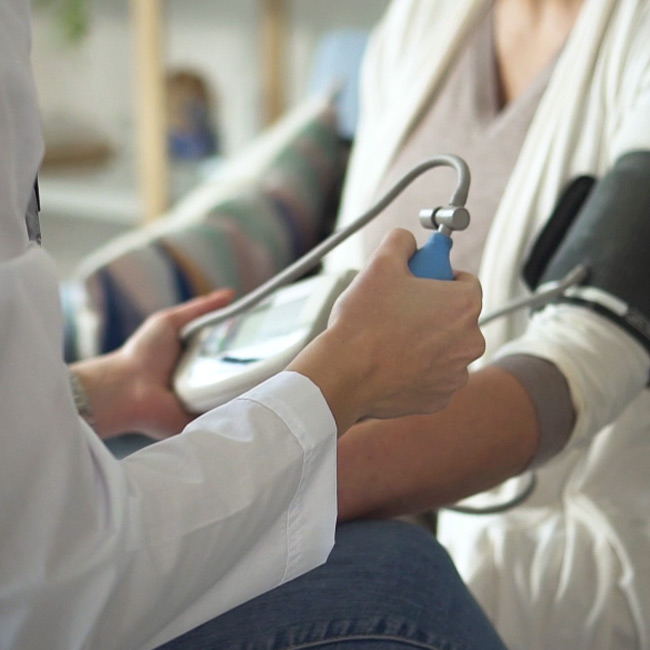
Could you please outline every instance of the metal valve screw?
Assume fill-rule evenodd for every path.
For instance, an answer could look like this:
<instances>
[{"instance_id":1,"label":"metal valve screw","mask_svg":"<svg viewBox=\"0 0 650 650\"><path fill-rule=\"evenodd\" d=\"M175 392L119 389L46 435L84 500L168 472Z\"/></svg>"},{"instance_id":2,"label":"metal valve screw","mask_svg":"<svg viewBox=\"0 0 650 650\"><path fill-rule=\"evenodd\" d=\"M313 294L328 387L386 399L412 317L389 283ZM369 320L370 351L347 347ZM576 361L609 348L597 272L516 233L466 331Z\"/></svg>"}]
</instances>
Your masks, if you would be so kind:
<instances>
[{"instance_id":1,"label":"metal valve screw","mask_svg":"<svg viewBox=\"0 0 650 650\"><path fill-rule=\"evenodd\" d=\"M449 237L453 231L458 231L466 229L470 222L470 215L466 208L455 206L447 206L433 209L425 209L420 211L419 215L419 219L422 226L427 229L435 229Z\"/></svg>"}]
</instances>

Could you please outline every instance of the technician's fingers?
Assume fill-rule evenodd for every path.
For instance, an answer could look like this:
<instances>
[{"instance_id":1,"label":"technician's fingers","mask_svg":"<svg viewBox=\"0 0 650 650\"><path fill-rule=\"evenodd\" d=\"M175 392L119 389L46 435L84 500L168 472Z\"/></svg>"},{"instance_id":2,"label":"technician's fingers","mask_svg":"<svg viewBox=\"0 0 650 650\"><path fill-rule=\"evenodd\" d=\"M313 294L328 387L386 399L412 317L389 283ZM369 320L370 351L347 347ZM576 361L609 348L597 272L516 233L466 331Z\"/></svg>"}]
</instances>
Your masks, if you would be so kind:
<instances>
[{"instance_id":1,"label":"technician's fingers","mask_svg":"<svg viewBox=\"0 0 650 650\"><path fill-rule=\"evenodd\" d=\"M481 291L481 286L478 278L474 275L467 272L461 271L455 271L454 277L455 281L462 282L466 282L472 284L477 285L478 290Z\"/></svg>"},{"instance_id":2,"label":"technician's fingers","mask_svg":"<svg viewBox=\"0 0 650 650\"><path fill-rule=\"evenodd\" d=\"M172 307L159 313L163 316L168 319L172 327L179 330L196 318L210 312L221 308L229 304L236 293L230 289L219 289L208 294L190 300L180 305Z\"/></svg>"},{"instance_id":3,"label":"technician's fingers","mask_svg":"<svg viewBox=\"0 0 650 650\"><path fill-rule=\"evenodd\" d=\"M466 292L469 309L469 314L472 319L478 320L482 307L482 285L476 276L467 272L457 271L454 278L456 285L462 285Z\"/></svg>"},{"instance_id":4,"label":"technician's fingers","mask_svg":"<svg viewBox=\"0 0 650 650\"><path fill-rule=\"evenodd\" d=\"M390 231L384 237L379 248L378 248L375 255L389 254L396 255L406 261L416 252L417 247L415 238L411 232L404 229L397 228Z\"/></svg>"},{"instance_id":5,"label":"technician's fingers","mask_svg":"<svg viewBox=\"0 0 650 650\"><path fill-rule=\"evenodd\" d=\"M460 310L458 315L464 315L462 322L467 329L464 334L465 338L465 346L464 351L467 356L468 363L477 359L483 355L485 351L485 340L478 325L478 321L482 308L482 287L477 277L469 273L460 271L455 273L455 279L453 283L457 289L461 287L465 290L464 301L460 301L459 306Z\"/></svg>"}]
</instances>

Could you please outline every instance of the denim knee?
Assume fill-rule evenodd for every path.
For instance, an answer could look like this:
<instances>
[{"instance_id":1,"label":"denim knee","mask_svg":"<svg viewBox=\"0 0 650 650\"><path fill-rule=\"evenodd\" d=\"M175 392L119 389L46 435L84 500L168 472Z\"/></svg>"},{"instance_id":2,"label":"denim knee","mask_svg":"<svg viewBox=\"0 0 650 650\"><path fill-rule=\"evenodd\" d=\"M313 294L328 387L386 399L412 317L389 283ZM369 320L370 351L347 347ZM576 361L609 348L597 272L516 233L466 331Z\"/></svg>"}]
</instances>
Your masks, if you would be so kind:
<instances>
[{"instance_id":1,"label":"denim knee","mask_svg":"<svg viewBox=\"0 0 650 650\"><path fill-rule=\"evenodd\" d=\"M462 582L449 556L431 534L413 525L398 521L364 521L345 524L339 527L335 546L326 564L215 619L166 646L166 650L212 649L227 650L289 650L326 648L330 650L391 650L399 648L423 648L433 650L505 650L483 613Z\"/></svg>"}]
</instances>

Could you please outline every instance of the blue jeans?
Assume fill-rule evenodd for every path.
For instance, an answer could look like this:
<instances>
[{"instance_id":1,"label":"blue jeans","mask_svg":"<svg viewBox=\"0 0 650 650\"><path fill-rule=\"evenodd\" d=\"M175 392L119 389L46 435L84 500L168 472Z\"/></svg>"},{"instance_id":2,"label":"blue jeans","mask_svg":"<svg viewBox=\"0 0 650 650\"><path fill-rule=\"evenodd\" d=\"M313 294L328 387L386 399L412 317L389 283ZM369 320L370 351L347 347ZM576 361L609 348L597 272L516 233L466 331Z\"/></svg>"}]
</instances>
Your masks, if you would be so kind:
<instances>
[{"instance_id":1,"label":"blue jeans","mask_svg":"<svg viewBox=\"0 0 650 650\"><path fill-rule=\"evenodd\" d=\"M305 575L248 602L164 645L164 650L291 650L314 649L341 650L400 650L411 648L437 650L505 650L505 647L458 575L449 557L431 534L413 525L398 521L364 521L339 526L335 547L327 563Z\"/></svg>"}]
</instances>

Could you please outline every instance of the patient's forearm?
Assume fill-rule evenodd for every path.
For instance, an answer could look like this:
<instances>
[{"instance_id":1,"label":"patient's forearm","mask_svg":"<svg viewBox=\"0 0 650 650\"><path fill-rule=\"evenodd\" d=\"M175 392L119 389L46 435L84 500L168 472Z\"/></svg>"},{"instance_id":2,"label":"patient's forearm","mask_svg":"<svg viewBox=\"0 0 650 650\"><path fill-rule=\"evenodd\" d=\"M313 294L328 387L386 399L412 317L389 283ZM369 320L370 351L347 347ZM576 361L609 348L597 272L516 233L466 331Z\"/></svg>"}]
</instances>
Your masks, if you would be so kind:
<instances>
[{"instance_id":1,"label":"patient's forearm","mask_svg":"<svg viewBox=\"0 0 650 650\"><path fill-rule=\"evenodd\" d=\"M386 421L372 420L353 427L339 442L339 519L344 520L362 517L379 517L413 513L452 502L493 486L525 469L535 454L538 436L535 410L527 393L512 375L500 368L489 367L472 375L468 386L457 393L447 409L434 415L418 416Z\"/></svg>"}]
</instances>

